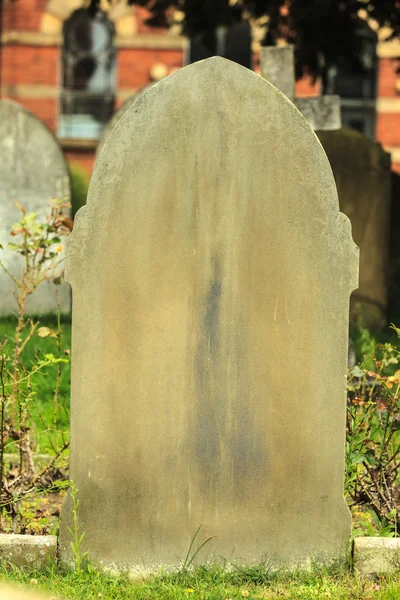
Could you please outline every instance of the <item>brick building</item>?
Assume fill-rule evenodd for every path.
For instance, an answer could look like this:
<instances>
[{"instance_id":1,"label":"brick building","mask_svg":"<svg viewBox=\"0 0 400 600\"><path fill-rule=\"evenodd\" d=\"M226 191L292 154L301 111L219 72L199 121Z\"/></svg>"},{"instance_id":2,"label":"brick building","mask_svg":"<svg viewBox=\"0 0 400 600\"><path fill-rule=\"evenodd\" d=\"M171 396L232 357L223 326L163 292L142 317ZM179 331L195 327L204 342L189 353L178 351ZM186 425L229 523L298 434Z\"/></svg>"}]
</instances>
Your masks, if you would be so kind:
<instances>
[{"instance_id":1,"label":"brick building","mask_svg":"<svg viewBox=\"0 0 400 600\"><path fill-rule=\"evenodd\" d=\"M115 109L141 88L183 66L188 57L188 42L176 31L159 30L146 26L146 9L129 7L121 0L105 4L105 10L89 31L85 16L79 11L83 0L3 0L1 66L1 96L10 98L22 104L40 118L58 137L69 161L78 162L90 172L93 166L95 151L101 130ZM370 87L360 81L359 92L350 90L343 102L344 122L361 129L381 142L392 154L393 168L400 173L400 75L396 73L400 57L400 41L388 42L379 41L374 48L375 60ZM308 80L297 82L297 95L309 95L318 91ZM257 40L255 35L253 67L258 72ZM369 92L364 95L362 90L368 88ZM379 39L385 36L380 32Z\"/></svg>"}]
</instances>

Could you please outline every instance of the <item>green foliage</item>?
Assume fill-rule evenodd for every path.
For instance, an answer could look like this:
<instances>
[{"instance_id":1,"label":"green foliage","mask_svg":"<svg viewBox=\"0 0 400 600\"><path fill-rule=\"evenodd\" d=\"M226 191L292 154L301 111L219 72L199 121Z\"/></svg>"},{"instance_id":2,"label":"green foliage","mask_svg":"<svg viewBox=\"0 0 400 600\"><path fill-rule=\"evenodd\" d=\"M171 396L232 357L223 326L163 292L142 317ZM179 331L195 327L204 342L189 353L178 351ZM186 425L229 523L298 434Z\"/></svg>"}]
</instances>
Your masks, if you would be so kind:
<instances>
[{"instance_id":1,"label":"green foliage","mask_svg":"<svg viewBox=\"0 0 400 600\"><path fill-rule=\"evenodd\" d=\"M61 431L65 436L69 429L70 370L70 360L63 362L59 382L59 390L60 410L57 416L56 427L48 426L53 423L54 401L54 392L57 380L58 364L49 365L46 369L39 371L31 382L34 399L30 406L32 422L31 426L34 436L34 451L40 454L53 452L53 447L62 444ZM53 336L41 337L37 333L42 327L38 327L31 339L25 346L20 358L25 368L29 369L34 365L37 359L43 361L46 354L57 355L57 340ZM17 321L17 317L0 318L0 340L9 340L4 349L5 354L12 359ZM64 350L62 358L68 358L71 345L71 329L70 318L61 323L61 346ZM57 330L57 317L53 315L40 317L40 325L55 331ZM25 329L22 333L22 342L23 344L29 331ZM11 445L7 449L10 453L13 449Z\"/></svg>"},{"instance_id":2,"label":"green foliage","mask_svg":"<svg viewBox=\"0 0 400 600\"><path fill-rule=\"evenodd\" d=\"M363 331L359 339L360 348L368 351L360 364L350 369L348 380L348 392L345 490L350 506L354 506L357 519L355 535L361 534L389 536L397 535L398 525L400 453L400 346L389 343L377 344ZM400 330L392 325L393 331L400 337Z\"/></svg>"},{"instance_id":3,"label":"green foliage","mask_svg":"<svg viewBox=\"0 0 400 600\"><path fill-rule=\"evenodd\" d=\"M242 600L246 597L250 600L277 600L283 598L290 600L320 600L330 598L334 600L357 600L362 598L380 600L394 600L400 597L400 580L398 576L384 578L374 581L363 581L345 571L333 573L328 570L319 570L307 573L265 575L255 582L243 577L240 571L229 571L217 568L200 568L189 573L130 579L125 575L117 576L100 572L92 567L78 571L64 571L59 567L55 566L47 570L26 572L15 568L0 571L1 580L5 583L22 583L33 588L42 590L58 598L94 600L191 600Z\"/></svg>"},{"instance_id":4,"label":"green foliage","mask_svg":"<svg viewBox=\"0 0 400 600\"><path fill-rule=\"evenodd\" d=\"M187 571L191 567L203 548L212 540L214 536L210 536L206 538L207 539L200 544L201 545L197 544L197 547L194 551L194 545L197 539L200 532L201 524L196 531L191 541L185 558L182 564L182 571Z\"/></svg>"},{"instance_id":5,"label":"green foliage","mask_svg":"<svg viewBox=\"0 0 400 600\"><path fill-rule=\"evenodd\" d=\"M71 192L71 200L73 216L83 206L85 205L90 181L90 177L86 171L86 170L76 163L69 164Z\"/></svg>"},{"instance_id":6,"label":"green foliage","mask_svg":"<svg viewBox=\"0 0 400 600\"><path fill-rule=\"evenodd\" d=\"M57 431L57 427L62 406L60 391L63 364L69 363L69 353L62 350L61 339L62 334L60 308L55 329L39 327L39 323L25 314L27 300L43 282L51 280L60 284L63 272L63 238L72 230L72 220L63 212L67 205L55 199L45 220L38 219L36 213L28 213L16 202L21 212L21 220L12 226L11 235L16 240L8 245L8 250L22 256L22 268L19 276L11 272L0 259L0 266L15 285L15 294L18 310L13 331L0 339L0 531L11 518L13 531L17 530L19 521L18 502L42 486L52 471L57 460L69 445L69 432ZM52 395L52 415L48 422L43 421L46 432L56 433L55 444L49 435L53 454L46 466L37 471L33 451L35 446L33 420L34 407L38 408L36 383L38 377L46 375L50 369L56 369L56 374ZM25 354L27 348L36 336L53 339L53 347L51 351L35 354L33 360L27 361ZM7 470L5 456L6 452L18 454L17 471L12 467ZM58 303L60 297L56 291Z\"/></svg>"},{"instance_id":7,"label":"green foliage","mask_svg":"<svg viewBox=\"0 0 400 600\"><path fill-rule=\"evenodd\" d=\"M87 561L88 552L82 552L81 547L86 533L81 531L81 526L78 520L78 509L80 505L80 501L77 496L79 491L74 482L70 480L70 495L72 503L72 527L68 527L68 530L72 537L72 541L70 542L70 546L73 553L76 571L81 571L83 566Z\"/></svg>"}]
</instances>

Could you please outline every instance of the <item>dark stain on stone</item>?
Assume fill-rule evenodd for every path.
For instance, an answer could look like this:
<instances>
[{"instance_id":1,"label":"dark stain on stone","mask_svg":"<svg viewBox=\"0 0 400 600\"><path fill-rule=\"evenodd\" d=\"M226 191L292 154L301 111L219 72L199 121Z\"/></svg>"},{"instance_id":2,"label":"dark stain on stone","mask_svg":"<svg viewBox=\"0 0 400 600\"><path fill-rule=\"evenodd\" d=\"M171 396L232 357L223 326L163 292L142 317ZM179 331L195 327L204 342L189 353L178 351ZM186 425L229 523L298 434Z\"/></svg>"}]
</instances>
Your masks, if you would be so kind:
<instances>
[{"instance_id":1,"label":"dark stain on stone","mask_svg":"<svg viewBox=\"0 0 400 600\"><path fill-rule=\"evenodd\" d=\"M196 358L197 413L196 434L196 452L199 460L203 467L211 474L216 468L220 450L220 433L223 399L221 395L221 383L216 375L218 371L220 344L219 338L222 285L221 268L219 258L215 257L213 263L213 276L208 292L203 301L203 316L201 328L201 335L197 349Z\"/></svg>"}]
</instances>

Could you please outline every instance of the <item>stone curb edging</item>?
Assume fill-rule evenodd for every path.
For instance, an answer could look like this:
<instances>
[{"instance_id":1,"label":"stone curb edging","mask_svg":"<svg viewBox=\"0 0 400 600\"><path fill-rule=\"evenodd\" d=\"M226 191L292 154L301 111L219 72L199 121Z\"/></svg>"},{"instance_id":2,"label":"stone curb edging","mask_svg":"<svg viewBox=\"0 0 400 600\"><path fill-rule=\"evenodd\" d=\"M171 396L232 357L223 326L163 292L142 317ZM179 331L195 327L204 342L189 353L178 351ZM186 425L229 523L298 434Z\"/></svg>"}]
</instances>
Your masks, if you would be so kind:
<instances>
[{"instance_id":1,"label":"stone curb edging","mask_svg":"<svg viewBox=\"0 0 400 600\"><path fill-rule=\"evenodd\" d=\"M355 571L359 576L367 578L372 578L379 575L388 574L392 574L399 570L400 566L400 538L376 537L356 537L353 542L353 562Z\"/></svg>"},{"instance_id":2,"label":"stone curb edging","mask_svg":"<svg viewBox=\"0 0 400 600\"><path fill-rule=\"evenodd\" d=\"M28 567L31 569L40 569L55 563L57 559L57 536L44 536L12 534L0 534L0 564L11 564L20 567Z\"/></svg>"},{"instance_id":3,"label":"stone curb edging","mask_svg":"<svg viewBox=\"0 0 400 600\"><path fill-rule=\"evenodd\" d=\"M40 568L54 564L57 560L57 554L58 540L57 536L45 536L10 534L0 534L0 564L9 563L19 567ZM400 538L366 537L356 537L353 542L353 561L355 572L362 577L372 577L383 574L392 574L400 569Z\"/></svg>"}]
</instances>

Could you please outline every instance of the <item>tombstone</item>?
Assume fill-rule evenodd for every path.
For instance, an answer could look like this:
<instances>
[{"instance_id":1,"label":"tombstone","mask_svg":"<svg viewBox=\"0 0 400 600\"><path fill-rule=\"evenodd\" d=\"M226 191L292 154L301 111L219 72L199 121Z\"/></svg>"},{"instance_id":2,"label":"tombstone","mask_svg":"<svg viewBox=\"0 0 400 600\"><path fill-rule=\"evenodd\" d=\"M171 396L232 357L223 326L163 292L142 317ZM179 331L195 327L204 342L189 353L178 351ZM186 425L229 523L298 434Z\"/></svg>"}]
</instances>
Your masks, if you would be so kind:
<instances>
[{"instance_id":1,"label":"tombstone","mask_svg":"<svg viewBox=\"0 0 400 600\"><path fill-rule=\"evenodd\" d=\"M354 130L345 127L337 131L326 131L317 133L331 164L340 199L340 209L351 220L353 237L360 250L360 272L358 289L351 296L350 318L354 323L361 314L364 325L374 330L385 326L388 300L388 270L391 212L391 156L383 150L381 144Z\"/></svg>"},{"instance_id":2,"label":"tombstone","mask_svg":"<svg viewBox=\"0 0 400 600\"><path fill-rule=\"evenodd\" d=\"M329 162L313 131L291 102L260 76L219 56L193 64L164 79L141 97L118 122L96 164L86 206L78 212L74 231L68 241L66 275L73 288L73 347L70 475L79 490L79 524L86 533L82 548L97 566L127 568L133 573L180 566L198 529L191 553L207 538L211 538L196 559L258 565L263 560L279 565L310 564L310 560L331 561L345 556L350 534L350 514L343 497L348 309L350 292L357 286L358 250L352 240L348 218L339 213L337 194ZM68 495L61 514L60 551L62 562L72 561L69 528L72 522L72 500Z\"/></svg>"},{"instance_id":3,"label":"tombstone","mask_svg":"<svg viewBox=\"0 0 400 600\"><path fill-rule=\"evenodd\" d=\"M1 260L12 273L19 275L23 261L21 257L7 249L7 244L13 240L10 236L12 225L21 220L22 214L13 200L17 200L27 212L34 212L44 219L49 209L52 197L69 201L70 196L68 170L66 162L56 139L47 127L31 113L21 106L9 100L0 100L0 242L4 249L0 253ZM27 301L27 313L43 314L57 311L57 302L56 289L60 290L61 312L70 312L70 287L65 283L57 287L51 282L43 282ZM8 315L17 310L17 304L14 297L15 285L0 267L0 316Z\"/></svg>"},{"instance_id":4,"label":"tombstone","mask_svg":"<svg viewBox=\"0 0 400 600\"><path fill-rule=\"evenodd\" d=\"M341 125L340 97L336 95L330 95L311 97L295 97L295 75L294 52L293 46L286 46L284 47L263 47L260 51L260 56L261 72L262 76L276 87L290 99L308 121L314 130L333 130L340 129Z\"/></svg>"},{"instance_id":5,"label":"tombstone","mask_svg":"<svg viewBox=\"0 0 400 600\"><path fill-rule=\"evenodd\" d=\"M318 135L330 161L339 193L340 209L351 220L354 240L360 249L360 274L359 287L351 297L350 318L354 324L362 314L363 323L373 329L382 328L386 323L388 292L389 219L390 211L391 177L390 157L379 144L366 136L349 128L341 128L340 109L340 97L329 95L311 98L295 98L295 75L293 46L286 47L269 47L261 49L261 66L263 76L289 97L314 129L318 131Z\"/></svg>"}]
</instances>

